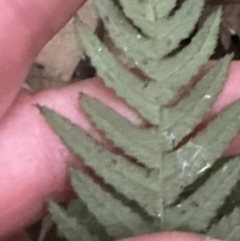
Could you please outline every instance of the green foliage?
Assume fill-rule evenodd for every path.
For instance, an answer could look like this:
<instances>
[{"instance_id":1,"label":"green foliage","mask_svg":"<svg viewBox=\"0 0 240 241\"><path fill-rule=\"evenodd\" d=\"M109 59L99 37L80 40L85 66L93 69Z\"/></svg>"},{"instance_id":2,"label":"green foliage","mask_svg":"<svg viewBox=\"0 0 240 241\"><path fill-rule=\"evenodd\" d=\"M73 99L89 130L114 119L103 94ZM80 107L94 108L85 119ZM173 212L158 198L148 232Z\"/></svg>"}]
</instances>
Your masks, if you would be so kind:
<instances>
[{"instance_id":1,"label":"green foliage","mask_svg":"<svg viewBox=\"0 0 240 241\"><path fill-rule=\"evenodd\" d=\"M74 241L78 240L83 241L89 240L90 241L96 241L99 239L92 236L91 236L87 229L82 225L79 223L75 217L71 217L58 205L50 201L49 206L49 210L52 215L52 219L57 223L61 233L70 241Z\"/></svg>"},{"instance_id":2,"label":"green foliage","mask_svg":"<svg viewBox=\"0 0 240 241\"><path fill-rule=\"evenodd\" d=\"M240 234L239 209L232 207L233 213L219 218L219 212L224 206L240 179L240 160L237 156L225 162L217 161L240 129L240 103L237 101L212 120L200 131L194 130L201 122L202 118L216 99L227 77L231 55L227 56L219 61L199 80L190 87L185 87L208 60L215 48L221 17L221 9L211 15L200 30L195 35L190 44L182 49L178 47L182 40L191 34L199 18L204 4L204 0L186 0L178 10L174 10L176 0L131 0L95 0L98 11L113 42L129 60L144 76L144 82L109 51L109 49L76 18L75 23L79 38L97 71L98 75L102 78L106 86L111 88L145 119L149 127L140 127L134 125L97 100L84 94L80 94L80 104L93 124L104 133L105 137L113 142L115 146L122 150L122 154L113 152L94 140L76 125L64 117L46 107L39 107L47 122L62 140L65 145L82 159L84 164L95 172L92 176L80 171L70 170L71 182L80 200L70 204L67 213L55 203L50 202L50 211L62 234L69 240L111 240L158 231L175 230L195 231L230 241L235 241ZM68 212L79 208L87 210L87 214ZM184 97L175 98L180 88L185 89Z\"/></svg>"},{"instance_id":3,"label":"green foliage","mask_svg":"<svg viewBox=\"0 0 240 241\"><path fill-rule=\"evenodd\" d=\"M166 224L166 228L171 229L171 227L178 227L182 228L187 227L194 231L201 231L206 229L209 225L209 221L213 219L218 207L222 206L226 197L230 194L234 186L239 179L240 173L240 167L239 162L240 158L236 158L235 160L232 160L221 168L208 179L208 181L192 194L189 198L185 200L180 204L176 206L170 208L166 210L165 219ZM173 217L179 217L176 219ZM215 195L212 194L215 193Z\"/></svg>"},{"instance_id":4,"label":"green foliage","mask_svg":"<svg viewBox=\"0 0 240 241\"><path fill-rule=\"evenodd\" d=\"M231 214L224 217L219 221L219 223L213 225L209 231L208 234L212 236L218 237L222 240L225 240L238 241L240 236L240 211L239 207L238 207L234 209Z\"/></svg>"},{"instance_id":5,"label":"green foliage","mask_svg":"<svg viewBox=\"0 0 240 241\"><path fill-rule=\"evenodd\" d=\"M89 209L106 228L107 232L114 238L122 238L131 236L139 234L139 230L143 234L153 232L154 226L149 224L147 221L143 220L139 214L134 212L128 207L123 205L120 201L116 199L109 193L105 190L103 190L100 186L95 184L91 179L81 172L72 170L71 180L74 188L79 196L87 205ZM91 186L94 188L85 188Z\"/></svg>"}]
</instances>

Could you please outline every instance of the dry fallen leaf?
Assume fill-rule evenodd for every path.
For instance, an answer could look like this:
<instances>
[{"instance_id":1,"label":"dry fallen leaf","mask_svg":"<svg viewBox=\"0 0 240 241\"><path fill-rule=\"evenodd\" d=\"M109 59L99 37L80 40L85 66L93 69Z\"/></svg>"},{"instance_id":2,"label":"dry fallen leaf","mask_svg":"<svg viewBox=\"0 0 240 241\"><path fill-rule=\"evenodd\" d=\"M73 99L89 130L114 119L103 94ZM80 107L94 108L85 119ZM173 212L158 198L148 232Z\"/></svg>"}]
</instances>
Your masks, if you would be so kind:
<instances>
[{"instance_id":1,"label":"dry fallen leaf","mask_svg":"<svg viewBox=\"0 0 240 241\"><path fill-rule=\"evenodd\" d=\"M59 31L59 33L52 38L49 42L42 50L37 57L30 71L26 81L27 83L34 92L47 88L57 88L66 85L66 82L70 81L77 66L83 54L83 51L77 42L75 33L73 25L73 18ZM87 1L84 5L78 12L79 17L88 25L90 29L94 32L97 26L98 22L97 16L93 7L92 1Z\"/></svg>"}]
</instances>

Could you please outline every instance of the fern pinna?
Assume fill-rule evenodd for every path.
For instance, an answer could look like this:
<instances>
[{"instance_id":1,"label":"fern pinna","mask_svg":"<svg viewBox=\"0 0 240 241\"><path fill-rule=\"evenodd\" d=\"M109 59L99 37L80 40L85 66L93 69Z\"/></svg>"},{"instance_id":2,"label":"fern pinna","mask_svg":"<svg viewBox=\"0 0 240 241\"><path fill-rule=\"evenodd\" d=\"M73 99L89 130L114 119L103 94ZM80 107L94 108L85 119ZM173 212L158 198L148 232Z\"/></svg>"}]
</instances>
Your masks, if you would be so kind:
<instances>
[{"instance_id":1,"label":"fern pinna","mask_svg":"<svg viewBox=\"0 0 240 241\"><path fill-rule=\"evenodd\" d=\"M94 0L97 10L112 41L132 66L138 69L138 74L132 72L126 62L122 62L94 35L76 18L75 23L79 38L98 73L107 87L112 88L120 98L139 113L146 122L145 126L136 126L99 101L84 94L80 94L80 104L93 124L104 133L105 137L113 142L115 146L122 150L121 154L108 150L91 138L85 132L65 118L45 107L39 107L47 122L69 148L83 160L84 164L94 170L95 174L103 180L101 184L80 170L70 170L72 184L79 198L70 204L67 212L54 202L50 202L50 212L60 231L68 240L111 240L159 231L174 230L182 230L208 234L214 237L230 241L240 240L240 211L237 206L223 211L227 201L237 187L240 179L240 165L238 156L231 158L227 161L219 159L226 148L238 132L240 125L240 105L238 101L230 106L199 131L197 127L221 90L228 73L231 56L226 56L214 64L199 81L189 84L192 79L207 62L215 48L221 20L221 8L211 15L185 48L179 48L180 42L191 34L197 23L204 5L204 0L185 0L179 9L175 8L177 0ZM180 98L179 89L189 89Z\"/></svg>"}]
</instances>

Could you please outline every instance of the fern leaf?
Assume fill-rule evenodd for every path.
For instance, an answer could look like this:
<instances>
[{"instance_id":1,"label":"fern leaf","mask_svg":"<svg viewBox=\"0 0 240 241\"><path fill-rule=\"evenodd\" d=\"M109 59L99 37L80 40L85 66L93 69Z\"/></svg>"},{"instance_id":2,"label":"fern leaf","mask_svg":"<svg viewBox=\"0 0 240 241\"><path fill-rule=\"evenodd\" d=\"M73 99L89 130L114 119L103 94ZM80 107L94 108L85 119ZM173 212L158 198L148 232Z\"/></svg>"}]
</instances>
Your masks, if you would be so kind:
<instances>
[{"instance_id":1,"label":"fern leaf","mask_svg":"<svg viewBox=\"0 0 240 241\"><path fill-rule=\"evenodd\" d=\"M209 235L214 238L214 237L218 238L222 240L233 241L239 241L240 233L240 208L238 207L236 207L230 215L226 216L225 216L217 223L213 225L208 233L208 235Z\"/></svg>"},{"instance_id":2,"label":"fern leaf","mask_svg":"<svg viewBox=\"0 0 240 241\"><path fill-rule=\"evenodd\" d=\"M200 80L194 89L187 98L184 98L176 107L163 109L163 115L164 131L166 131L166 135L168 136L172 135L173 140L174 139L175 143L179 143L182 138L190 133L199 122L212 104L221 90L224 83L226 79L231 58L232 58L230 54L225 57L217 62L203 78L204 79ZM170 129L171 133L168 133Z\"/></svg>"},{"instance_id":3,"label":"fern leaf","mask_svg":"<svg viewBox=\"0 0 240 241\"><path fill-rule=\"evenodd\" d=\"M95 2L99 9L100 15L104 20L104 16L108 16L105 22L106 27L111 23L111 20L116 21L108 30L111 37L117 45L119 47L124 50L126 55L135 61L136 65L150 78L160 83L152 92L154 96L159 96L159 91L162 86L162 82L168 80L165 84L165 91L161 93L161 99L165 105L166 103L174 97L179 87L189 82L189 81L200 68L208 59L212 53L216 45L216 39L218 34L220 21L221 21L221 10L218 11L212 14L205 23L203 27L196 35L193 39L191 44L180 52L175 56L166 58L161 61L161 57L165 55L161 55L161 51L166 51L166 46L160 46L164 41L158 40L156 44L150 38L149 43L142 38L138 38L139 34L127 21L121 14L120 10L116 7L112 1L100 1L101 0ZM195 2L189 1L195 6L202 1ZM114 33L117 31L122 28L122 32ZM175 40L177 35L176 36L173 30ZM157 60L153 57L157 55ZM197 14L191 14L192 17ZM100 11L104 11L103 15ZM187 23L191 23L190 19ZM176 66L173 70L172 66ZM165 35L160 31L163 36ZM124 38L130 38L125 40Z\"/></svg>"},{"instance_id":4,"label":"fern leaf","mask_svg":"<svg viewBox=\"0 0 240 241\"><path fill-rule=\"evenodd\" d=\"M77 241L75 240L84 241L95 241L99 240L95 237L92 237L89 233L87 229L82 225L77 222L76 218L67 215L66 211L62 209L59 205L53 202L49 202L49 211L53 219L57 225L61 233L70 241Z\"/></svg>"},{"instance_id":5,"label":"fern leaf","mask_svg":"<svg viewBox=\"0 0 240 241\"><path fill-rule=\"evenodd\" d=\"M220 158L223 152L239 131L240 125L239 119L240 117L240 100L234 103L224 111L215 119L209 123L205 130L204 130L179 149L163 156L164 169L172 171L166 171L167 175L165 176L167 185L166 186L165 195L166 204L172 203L176 198L183 188L193 182L204 171L210 168L218 158ZM216 142L216 135L218 140Z\"/></svg>"},{"instance_id":6,"label":"fern leaf","mask_svg":"<svg viewBox=\"0 0 240 241\"><path fill-rule=\"evenodd\" d=\"M105 228L101 225L97 219L89 210L86 203L80 198L79 198L72 200L68 203L67 207L66 212L69 216L75 217L79 224L80 224L86 228L92 237L98 237L99 241L110 241L113 239L106 232Z\"/></svg>"},{"instance_id":7,"label":"fern leaf","mask_svg":"<svg viewBox=\"0 0 240 241\"><path fill-rule=\"evenodd\" d=\"M116 199L109 193L105 191L97 184L93 182L90 177L87 176L81 172L73 170L71 170L71 180L74 188L81 199L85 201L88 205L89 210L94 214L106 229L109 235L115 238L123 238L132 236L143 233L141 234L152 232L153 228L146 222L136 213L135 213L128 207ZM91 185L91 188L85 188Z\"/></svg>"},{"instance_id":8,"label":"fern leaf","mask_svg":"<svg viewBox=\"0 0 240 241\"><path fill-rule=\"evenodd\" d=\"M142 6L146 13L153 17L145 17L145 19L134 18L134 14L131 14L133 6L129 1L124 0L120 0L125 13L141 31L145 35L148 37L154 38L161 41L162 46L160 47L164 48L160 53L159 57L162 57L169 53L173 50L179 45L180 41L188 37L195 26L199 18L204 5L204 0L199 1L194 3L190 0L186 0L181 7L173 16L169 17L169 11L173 10L173 1L159 1L153 2L146 4L146 7ZM165 18L159 18L158 12L155 14L156 10L163 11L161 15L165 15ZM165 5L166 9L160 9L160 5ZM153 6L157 4L159 6ZM181 25L181 30L179 29Z\"/></svg>"},{"instance_id":9,"label":"fern leaf","mask_svg":"<svg viewBox=\"0 0 240 241\"><path fill-rule=\"evenodd\" d=\"M184 85L188 84L191 79L200 69L207 61L213 52L216 46L217 41L216 41L218 34L220 21L221 21L221 9L215 12L207 19L202 28L195 36L192 40L190 44L177 54L173 57L169 57L165 59L159 63L156 62L150 63L144 66L144 71L142 67L141 68L145 74L153 79L157 80L160 87L164 83L166 91L162 99L163 103L168 103L176 94L179 88ZM171 66L175 66L174 68Z\"/></svg>"},{"instance_id":10,"label":"fern leaf","mask_svg":"<svg viewBox=\"0 0 240 241\"><path fill-rule=\"evenodd\" d=\"M174 106L167 105L178 93L179 89L189 83L207 61L215 48L221 19L221 8L211 15L185 48L178 48L179 43L191 33L197 22L204 4L204 0L185 0L178 10L174 10L177 0L150 0L130 2L126 0L94 0L95 4L113 42L149 82L147 86L121 62L120 58L116 59L113 53L77 19L75 19L75 25L81 42L101 78L108 87L112 89L149 124L148 127L137 127L97 100L81 94L81 104L93 123L115 146L123 151L117 154L94 140L76 125L46 107L39 107L47 122L58 135L66 146L81 158L84 164L94 170L95 174L116 191L118 197L100 186L91 178L81 172L72 170L72 183L79 196L91 212L115 239L161 230L183 229L189 231L206 232L217 215L217 210L225 205L228 196L238 181L240 172L239 158L234 159L224 165L222 169L212 172L217 160L235 136L240 127L240 99L220 114L198 133L192 133L204 114L210 107L220 91L227 74L231 55L222 59L198 82L189 95L182 99ZM183 190L204 178L207 170L211 174L200 187L182 200ZM229 227L227 238L234 240L239 231ZM213 234L222 224L217 224L210 230ZM152 218L146 219L142 216L142 211ZM73 222L66 217L67 227ZM139 210L133 209L132 202L138 206ZM225 219L237 220L230 216Z\"/></svg>"},{"instance_id":11,"label":"fern leaf","mask_svg":"<svg viewBox=\"0 0 240 241\"><path fill-rule=\"evenodd\" d=\"M162 60L160 63L156 61L150 62L141 67L144 67L143 71L150 77L157 80L160 84L167 79L169 80L165 83L168 85L173 85L179 82L179 78L171 78L177 74L180 78L180 82L185 81L189 81L190 77L197 73L200 67L205 64L214 50L216 45L216 38L218 35L219 30L219 26L221 19L221 9L218 9L218 11L215 11L205 22L203 26L192 39L191 43L182 50L175 55ZM186 75L188 70L191 74L191 76ZM183 73L185 73L186 77L182 76ZM172 66L176 66L173 70ZM169 79L167 78L172 77Z\"/></svg>"},{"instance_id":12,"label":"fern leaf","mask_svg":"<svg viewBox=\"0 0 240 241\"><path fill-rule=\"evenodd\" d=\"M115 112L108 107L102 104L98 101L92 98L85 95L81 95L80 103L83 108L87 113L92 121L99 129L103 131L107 138L113 141L115 145L123 149L126 154L130 156L135 157L138 161L144 165L149 168L154 168L159 167L159 157L158 134L156 128L146 129L136 127L124 118L120 116Z\"/></svg>"},{"instance_id":13,"label":"fern leaf","mask_svg":"<svg viewBox=\"0 0 240 241\"><path fill-rule=\"evenodd\" d=\"M206 183L202 186L191 196L185 201L179 205L175 207L168 209L165 213L165 222L167 222L167 227L171 229L179 229L179 227L187 227L189 230L201 232L205 230L209 226L209 222L213 219L216 214L216 212L224 203L225 198L229 195L239 179L240 179L240 158L236 158L235 160L232 160L226 164L218 171L209 178Z\"/></svg>"},{"instance_id":14,"label":"fern leaf","mask_svg":"<svg viewBox=\"0 0 240 241\"><path fill-rule=\"evenodd\" d=\"M142 25L140 23L147 21L150 24L155 21L170 14L170 13L175 6L177 1L178 0L160 1L154 1L148 0L141 2L137 0L133 0L130 2L126 0L121 0L119 1L124 10L124 12L128 18L131 18L135 25L140 26ZM143 26L142 31L145 30Z\"/></svg>"},{"instance_id":15,"label":"fern leaf","mask_svg":"<svg viewBox=\"0 0 240 241\"><path fill-rule=\"evenodd\" d=\"M134 200L138 202L140 206L144 207L149 214L154 215L159 214L158 199L161 192L157 183L153 181L156 180L156 175L158 175L158 171L148 171L143 168L133 164L124 157L110 152L105 149L95 142L80 128L72 123L67 119L46 107L42 107L38 106L46 121L58 135L66 146L68 146L72 151L83 159L84 163L94 169L98 175L104 178L104 180L125 195L131 200Z\"/></svg>"},{"instance_id":16,"label":"fern leaf","mask_svg":"<svg viewBox=\"0 0 240 241\"><path fill-rule=\"evenodd\" d=\"M139 39L139 33L124 17L124 15L112 0L98 0L100 1L95 1L99 14L103 20L106 27L107 28L111 38L117 46L125 52L126 56L142 65L148 58L156 61L169 53L176 48L181 40L188 36L196 24L201 12L204 2L203 0L195 1L187 0L180 10L169 20L168 18L156 20L150 23L146 20L139 23L139 27L143 28L143 32L150 36L154 36L156 38L144 38L142 35ZM142 70L144 70L145 66L143 66Z\"/></svg>"},{"instance_id":17,"label":"fern leaf","mask_svg":"<svg viewBox=\"0 0 240 241\"><path fill-rule=\"evenodd\" d=\"M110 88L114 88L118 96L124 98L129 105L137 109L138 112L151 123L156 124L158 123L158 116L157 111L159 107L154 95L152 94L155 87L151 86L148 91L144 91L144 83L140 81L137 77L122 66L118 62L114 57L108 50L99 40L96 36L92 35L92 33L82 24L78 18L75 18L75 24L80 40L85 47L87 53L91 58L92 63L96 66L99 76L101 76L105 84ZM143 100L149 104L142 105Z\"/></svg>"}]
</instances>

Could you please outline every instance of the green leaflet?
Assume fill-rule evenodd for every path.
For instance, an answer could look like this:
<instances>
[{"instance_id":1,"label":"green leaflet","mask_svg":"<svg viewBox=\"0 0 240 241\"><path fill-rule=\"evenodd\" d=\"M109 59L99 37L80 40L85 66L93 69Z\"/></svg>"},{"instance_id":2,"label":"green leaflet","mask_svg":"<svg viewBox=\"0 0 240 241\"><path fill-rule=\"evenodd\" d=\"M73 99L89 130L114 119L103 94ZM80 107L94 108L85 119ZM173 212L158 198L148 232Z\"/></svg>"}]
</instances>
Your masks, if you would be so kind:
<instances>
[{"instance_id":1,"label":"green leaflet","mask_svg":"<svg viewBox=\"0 0 240 241\"><path fill-rule=\"evenodd\" d=\"M39 107L47 122L61 139L66 146L81 158L84 164L92 169L96 175L116 191L117 196L103 188L84 173L72 170L71 175L73 185L80 198L107 233L116 239L155 231L178 230L206 232L218 238L222 237L228 241L235 241L239 233L238 214L231 214L212 226L212 222L218 217L218 210L226 205L233 188L239 180L240 172L239 157L221 165L221 169L213 169L220 162L216 162L240 129L240 99L208 123L207 127L190 137L188 136L201 121L202 117L211 107L222 87L227 76L231 55L227 56L217 62L191 90L191 92L178 102L172 102L179 90L186 85L197 75L201 67L205 65L215 48L221 19L221 9L213 13L207 20L201 29L196 32L189 45L178 49L178 44L192 32L200 16L204 1L200 0L186 0L180 8L174 13L175 0L131 0L94 0L100 15L113 42L125 55L145 77L147 84L129 70L120 59L116 59L113 53L76 18L75 23L78 36L98 73L106 85L112 89L147 122L147 126L135 126L99 101L83 94L80 95L80 103L90 120L103 135L122 151L118 153L95 141L80 128L52 110L45 107ZM68 216L64 216L60 213L62 218L57 218L64 230L73 222ZM81 226L88 229L88 233L92 239L93 234L81 219L81 215L76 219ZM227 221L229 225L225 229L225 236L220 232L217 236L217 230L222 228ZM189 191L197 182L196 189ZM150 218L143 218L143 213ZM106 239L98 236L101 241ZM140 209L134 209L135 205Z\"/></svg>"},{"instance_id":2,"label":"green leaflet","mask_svg":"<svg viewBox=\"0 0 240 241\"><path fill-rule=\"evenodd\" d=\"M224 199L229 195L239 179L240 179L240 158L236 158L225 165L216 173L210 177L206 184L201 187L191 196L187 200L176 206L172 208L167 209L165 213L165 217L166 227L173 230L181 228L189 229L189 230L201 232L205 230L209 225L210 221L213 219L216 214L216 212L224 203Z\"/></svg>"},{"instance_id":3,"label":"green leaflet","mask_svg":"<svg viewBox=\"0 0 240 241\"><path fill-rule=\"evenodd\" d=\"M213 103L221 90L223 85L225 81L231 58L231 55L228 55L216 63L206 75L200 80L196 86L191 92L189 96L185 98L176 106L171 108L167 108L163 109L163 115L164 131L166 136L173 136L175 143L179 143L182 138L192 132L195 126L199 123L203 116L209 109L209 108Z\"/></svg>"},{"instance_id":4,"label":"green leaflet","mask_svg":"<svg viewBox=\"0 0 240 241\"><path fill-rule=\"evenodd\" d=\"M142 27L142 32L144 28L141 23L146 22L149 24L155 23L155 21L163 17L166 17L176 5L177 0L169 0L168 2L164 1L157 1L147 0L145 1L133 0L130 2L127 0L121 0L119 1L124 9L124 12L128 18L131 18L135 25ZM146 28L146 32L150 30Z\"/></svg>"},{"instance_id":5,"label":"green leaflet","mask_svg":"<svg viewBox=\"0 0 240 241\"><path fill-rule=\"evenodd\" d=\"M73 186L77 193L79 197L87 203L89 209L98 219L106 228L107 233L115 238L123 238L140 234L145 234L154 231L153 226L149 226L149 224L142 219L139 214L135 213L128 207L115 198L109 193L105 189L105 191L89 177L81 172L73 170L71 170L71 179ZM86 188L87 186L91 186L91 188Z\"/></svg>"},{"instance_id":6,"label":"green leaflet","mask_svg":"<svg viewBox=\"0 0 240 241\"><path fill-rule=\"evenodd\" d=\"M154 182L158 174L158 170L148 171L130 162L124 157L110 152L106 150L98 144L93 141L88 135L77 126L73 124L67 119L59 115L46 107L42 107L38 106L38 107L48 123L61 139L72 151L83 159L84 163L94 169L97 174L104 178L106 182L110 184L129 198L138 202L140 206L145 207L147 212L150 214L155 215L159 213L159 197L161 193L158 184ZM124 185L127 181L128 186Z\"/></svg>"},{"instance_id":7,"label":"green leaflet","mask_svg":"<svg viewBox=\"0 0 240 241\"><path fill-rule=\"evenodd\" d=\"M150 122L154 124L158 123L158 108L157 102L153 93L154 86L150 87L147 92L144 89L144 83L141 83L137 77L122 66L118 62L105 46L100 42L96 36L92 35L92 33L84 27L81 23L79 19L75 18L75 24L77 28L78 34L82 43L85 47L88 55L91 56L91 60L94 65L97 66L98 75L102 77L106 85L116 90L117 95L125 99L129 105L136 108L140 114ZM146 105L142 105L143 99L146 103Z\"/></svg>"},{"instance_id":8,"label":"green leaflet","mask_svg":"<svg viewBox=\"0 0 240 241\"><path fill-rule=\"evenodd\" d=\"M163 84L163 81L166 81L165 85L175 87L176 83L184 84L188 83L191 77L198 73L201 66L205 64L213 52L215 48L216 44L216 38L218 35L219 30L219 26L221 19L221 9L213 13L205 22L203 26L196 34L189 45L175 55L171 57L167 57L158 62L156 61L147 63L141 68L146 74L152 78L157 80L159 83Z\"/></svg>"},{"instance_id":9,"label":"green leaflet","mask_svg":"<svg viewBox=\"0 0 240 241\"><path fill-rule=\"evenodd\" d=\"M160 166L158 135L156 128L146 129L136 127L124 118L120 116L115 112L98 101L92 98L85 95L81 95L80 102L81 105L87 113L92 122L100 129L103 130L107 138L113 141L115 145L123 149L126 154L135 158L141 163L150 168L155 168Z\"/></svg>"},{"instance_id":10,"label":"green leaflet","mask_svg":"<svg viewBox=\"0 0 240 241\"><path fill-rule=\"evenodd\" d=\"M53 202L49 202L49 211L52 216L52 218L56 223L60 232L70 241L78 241L76 240L83 241L98 241L97 237L93 238L85 227L78 223L75 217L68 216L66 212L58 205Z\"/></svg>"},{"instance_id":11,"label":"green leaflet","mask_svg":"<svg viewBox=\"0 0 240 241\"><path fill-rule=\"evenodd\" d=\"M78 199L71 200L67 207L66 211L68 215L76 218L78 222L79 223L87 229L91 236L98 237L99 240L111 241L113 239L106 232L102 225L100 224L96 218L89 210L86 204L85 203L81 198L76 198Z\"/></svg>"},{"instance_id":12,"label":"green leaflet","mask_svg":"<svg viewBox=\"0 0 240 241\"><path fill-rule=\"evenodd\" d=\"M216 237L221 239L222 240L235 241L239 241L240 233L240 211L239 207L236 207L230 215L226 216L225 216L217 223L212 226L208 233L211 237Z\"/></svg>"},{"instance_id":13,"label":"green leaflet","mask_svg":"<svg viewBox=\"0 0 240 241\"><path fill-rule=\"evenodd\" d=\"M158 81L161 87L165 81L166 89L166 93L161 98L164 103L168 103L176 94L179 88L180 87L188 84L192 77L197 74L200 69L207 61L213 52L216 46L216 40L218 35L220 20L221 22L221 11L219 10L211 15L204 24L202 29L198 32L192 40L190 44L177 54L173 57L169 57L165 59L158 64L156 62L150 65L145 65L145 73Z\"/></svg>"},{"instance_id":14,"label":"green leaflet","mask_svg":"<svg viewBox=\"0 0 240 241\"><path fill-rule=\"evenodd\" d=\"M133 27L114 3L112 0L95 0L94 2L97 7L99 14L103 20L110 35L116 45L125 52L126 56L139 63L148 61L154 62L168 54L177 47L181 40L188 36L193 29L200 15L204 1L202 0L194 1L188 0L180 10L172 17L169 20L168 17L151 22L141 21L141 27L143 26L143 31L147 31L147 34L154 35L153 38L144 37Z\"/></svg>"},{"instance_id":15,"label":"green leaflet","mask_svg":"<svg viewBox=\"0 0 240 241\"><path fill-rule=\"evenodd\" d=\"M109 31L111 37L117 45L119 47L123 50L126 55L134 60L136 65L151 79L152 79L160 83L150 92L154 96L161 97L162 104L169 102L175 95L179 87L188 83L193 76L197 73L202 65L208 60L216 45L216 41L219 29L218 27L221 19L221 11L212 14L206 22L203 27L196 35L193 39L191 44L174 56L161 59L164 55L170 53L173 49L169 49L165 46L160 45L166 41L154 40L146 40L142 37L137 32L123 17L112 1L98 1L96 1L101 17L107 16L105 23ZM196 2L192 1L186 6L194 5L190 8L191 12L191 18L197 17L193 12L194 7L200 13L201 6L196 5L202 2L200 1ZM163 87L163 81L166 82L164 92L159 90ZM116 21L110 28L108 26L111 22L111 20ZM161 51L166 50L168 51L161 55ZM190 20L186 20L190 23L195 22ZM177 36L173 29L173 31L175 38ZM122 27L122 32L115 32L120 30ZM165 34L161 30L162 37ZM179 23L176 19L174 23ZM185 23L181 26L187 26ZM151 57L147 55L151 53ZM92 58L95 55L91 55Z\"/></svg>"},{"instance_id":16,"label":"green leaflet","mask_svg":"<svg viewBox=\"0 0 240 241\"><path fill-rule=\"evenodd\" d=\"M240 129L240 100L233 104L219 115L218 117L209 123L207 127L196 136L189 141L189 142L179 149L168 154L164 155L163 164L167 171L171 169L171 174L169 175L170 171L166 173L165 178L166 189L164 195L166 205L173 203L185 186L191 184L198 176L211 167L218 158L220 158L223 152L228 146ZM217 135L217 141L215 140Z\"/></svg>"}]
</instances>

